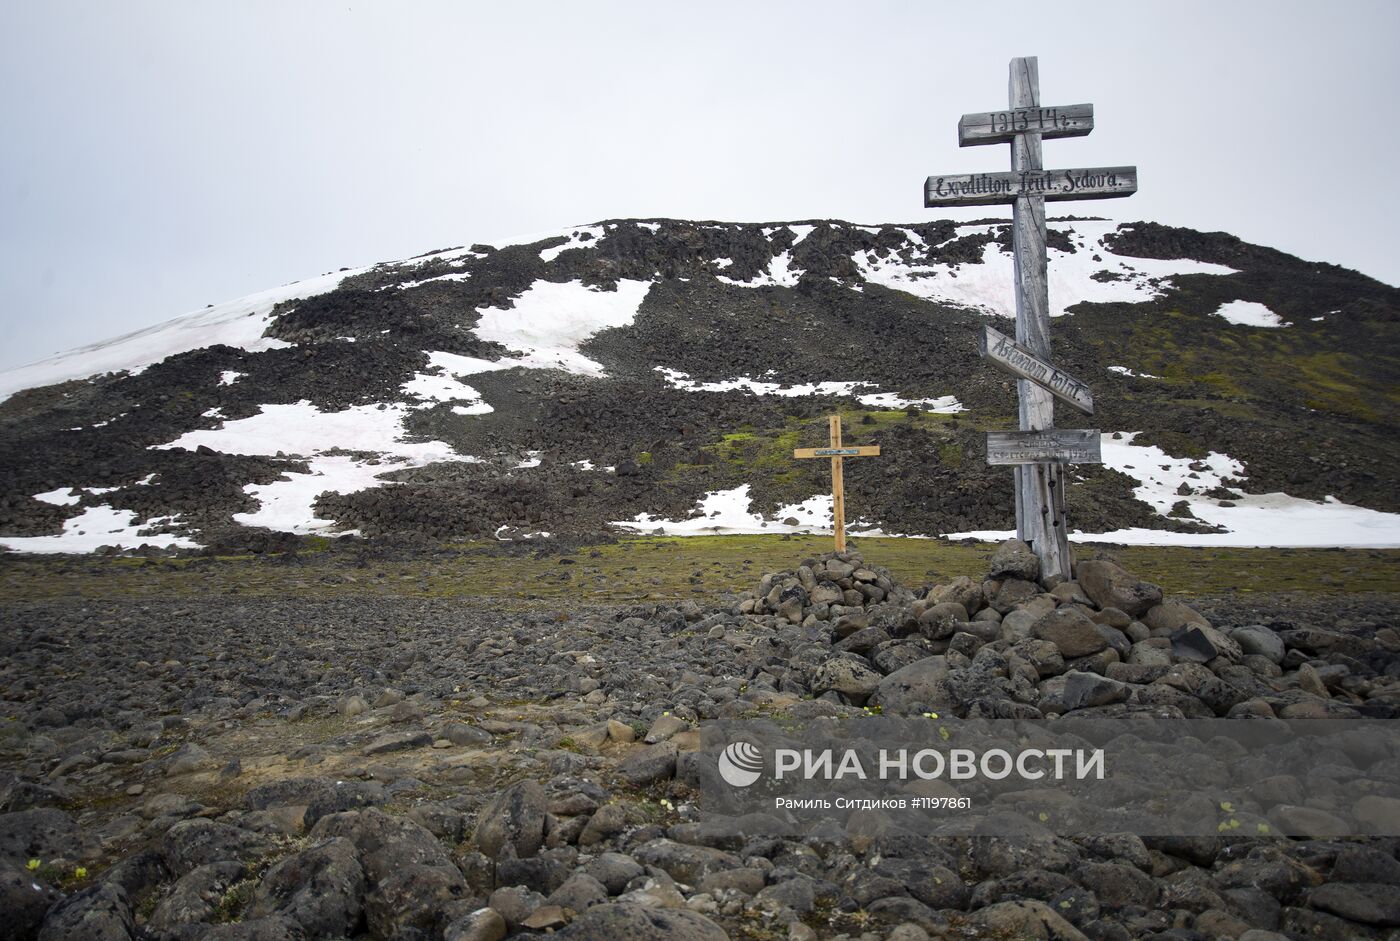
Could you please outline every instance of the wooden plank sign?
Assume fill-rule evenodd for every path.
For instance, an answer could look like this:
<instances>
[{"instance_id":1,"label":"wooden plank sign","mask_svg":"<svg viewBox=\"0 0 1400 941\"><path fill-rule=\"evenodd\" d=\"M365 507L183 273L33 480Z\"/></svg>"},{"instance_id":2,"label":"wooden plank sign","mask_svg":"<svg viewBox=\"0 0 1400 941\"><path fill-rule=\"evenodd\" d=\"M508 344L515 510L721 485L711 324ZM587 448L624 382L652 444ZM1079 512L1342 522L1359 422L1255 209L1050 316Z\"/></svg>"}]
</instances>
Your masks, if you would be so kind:
<instances>
[{"instance_id":1,"label":"wooden plank sign","mask_svg":"<svg viewBox=\"0 0 1400 941\"><path fill-rule=\"evenodd\" d=\"M1100 434L1098 430L1047 429L1038 431L987 432L987 460L989 465L1014 465L1052 463L1102 463Z\"/></svg>"},{"instance_id":2,"label":"wooden plank sign","mask_svg":"<svg viewBox=\"0 0 1400 941\"><path fill-rule=\"evenodd\" d=\"M925 207L990 205L1014 203L1018 198L1037 197L1049 201L1102 199L1131 196L1138 188L1136 166L1052 170L1030 169L1007 172L929 176L925 185Z\"/></svg>"},{"instance_id":3,"label":"wooden plank sign","mask_svg":"<svg viewBox=\"0 0 1400 941\"><path fill-rule=\"evenodd\" d=\"M831 415L829 419L829 446L824 448L802 448L794 450L794 459L830 458L832 478L834 537L836 552L840 553L846 550L844 519L844 477L843 460L848 457L880 456L880 448L876 446L844 447L842 443L842 429L839 415Z\"/></svg>"},{"instance_id":4,"label":"wooden plank sign","mask_svg":"<svg viewBox=\"0 0 1400 941\"><path fill-rule=\"evenodd\" d=\"M1053 365L1038 358L1032 352L990 326L984 325L979 341L979 351L982 357L989 359L993 364L1016 377L1034 382L1060 400L1086 414L1092 415L1094 411L1092 393L1089 386Z\"/></svg>"},{"instance_id":5,"label":"wooden plank sign","mask_svg":"<svg viewBox=\"0 0 1400 941\"><path fill-rule=\"evenodd\" d=\"M1011 143L1017 133L1039 132L1043 139L1050 139L1085 136L1092 132L1094 125L1093 105L1085 103L1065 106L1046 106L1003 110L962 115L958 127L959 145L963 147L990 144Z\"/></svg>"},{"instance_id":6,"label":"wooden plank sign","mask_svg":"<svg viewBox=\"0 0 1400 941\"><path fill-rule=\"evenodd\" d=\"M836 447L795 449L794 458L843 457L880 456L880 446L862 446L860 447Z\"/></svg>"}]
</instances>

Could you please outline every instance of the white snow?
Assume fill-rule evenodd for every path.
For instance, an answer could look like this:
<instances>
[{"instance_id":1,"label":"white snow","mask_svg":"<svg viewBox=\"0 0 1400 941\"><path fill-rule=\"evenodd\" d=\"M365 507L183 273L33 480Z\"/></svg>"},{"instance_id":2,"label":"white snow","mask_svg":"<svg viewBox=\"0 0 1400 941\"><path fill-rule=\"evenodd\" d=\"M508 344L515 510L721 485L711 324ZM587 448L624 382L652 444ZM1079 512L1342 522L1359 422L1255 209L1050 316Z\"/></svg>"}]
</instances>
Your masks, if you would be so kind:
<instances>
[{"instance_id":1,"label":"white snow","mask_svg":"<svg viewBox=\"0 0 1400 941\"><path fill-rule=\"evenodd\" d=\"M143 544L159 547L199 548L198 544L186 537L169 534L142 534L145 529L174 521L172 517L157 517L138 524L134 511L119 510L105 504L87 508L79 515L66 520L61 534L29 537L0 537L0 546L21 552L46 554L59 553L90 553L102 546L113 546L121 548L136 548Z\"/></svg>"},{"instance_id":2,"label":"white snow","mask_svg":"<svg viewBox=\"0 0 1400 941\"><path fill-rule=\"evenodd\" d=\"M719 281L735 286L748 287L781 286L792 287L797 284L803 270L791 268L791 250L783 252L772 259L766 272L760 274L750 281L741 281L721 275L716 276Z\"/></svg>"},{"instance_id":3,"label":"white snow","mask_svg":"<svg viewBox=\"0 0 1400 941\"><path fill-rule=\"evenodd\" d=\"M528 469L540 466L542 464L540 457L541 452L537 450L529 450L525 459L521 460L514 465L514 469Z\"/></svg>"},{"instance_id":4,"label":"white snow","mask_svg":"<svg viewBox=\"0 0 1400 941\"><path fill-rule=\"evenodd\" d=\"M711 492L697 502L695 515L685 520L666 520L643 513L631 520L612 523L618 527L644 533L662 532L667 535L719 535L781 533L800 533L831 530L832 524L832 499L830 495L812 497L802 503L781 507L769 520L751 510L750 486L746 484L733 489ZM788 518L798 519L798 525L785 524L781 521Z\"/></svg>"},{"instance_id":5,"label":"white snow","mask_svg":"<svg viewBox=\"0 0 1400 941\"><path fill-rule=\"evenodd\" d=\"M1130 377L1149 379L1160 379L1161 377L1155 375L1137 372L1127 367L1114 365L1106 367L1109 371Z\"/></svg>"},{"instance_id":6,"label":"white snow","mask_svg":"<svg viewBox=\"0 0 1400 941\"><path fill-rule=\"evenodd\" d=\"M794 234L793 247L794 247L806 238L816 227L812 225L806 225L790 224L786 227Z\"/></svg>"},{"instance_id":7,"label":"white snow","mask_svg":"<svg viewBox=\"0 0 1400 941\"><path fill-rule=\"evenodd\" d=\"M467 281L471 276L470 272L456 272L393 284L384 285L379 290L399 289L406 290L437 281ZM355 338L342 338L353 342Z\"/></svg>"},{"instance_id":8,"label":"white snow","mask_svg":"<svg viewBox=\"0 0 1400 941\"><path fill-rule=\"evenodd\" d=\"M378 477L389 472L444 461L475 462L480 459L460 454L443 441L406 441L403 423L411 408L405 405L357 406L338 412L322 412L308 401L288 405L263 405L258 415L226 422L218 429L195 430L156 448L192 450L202 445L224 453L274 456L280 454L308 459L308 472L286 472L281 479L265 485L249 484L243 489L261 503L257 512L234 515L235 522L297 533L324 532L336 524L316 517L312 504L320 492L331 491L346 494L390 483ZM373 463L326 451L372 452L378 456Z\"/></svg>"},{"instance_id":9,"label":"white snow","mask_svg":"<svg viewBox=\"0 0 1400 941\"><path fill-rule=\"evenodd\" d=\"M523 354L516 364L539 368L554 368L581 375L600 377L605 375L604 367L579 352L580 345L600 330L628 325L633 322L653 282L621 279L615 291L592 290L578 280L562 283L536 281L514 301L514 309L482 308L475 332L481 339L498 342Z\"/></svg>"},{"instance_id":10,"label":"white snow","mask_svg":"<svg viewBox=\"0 0 1400 941\"><path fill-rule=\"evenodd\" d=\"M1115 222L1051 223L1051 229L1068 231L1078 244L1087 244L1071 254L1049 246L1047 275L1051 316L1065 316L1069 307L1081 302L1143 302L1161 295L1161 289L1154 281L1185 273L1234 274L1229 267L1185 259L1159 260L1115 255L1104 246L1103 239L1119 227ZM873 251L859 252L852 258L868 281L926 299L976 309L989 314L1014 318L1014 263L1011 253L995 242L984 245L981 264L945 265L910 265L892 253L881 259ZM983 224L958 227L958 237L983 233L1003 226ZM1091 276L1104 271L1118 276L1116 280L1098 281Z\"/></svg>"},{"instance_id":11,"label":"white snow","mask_svg":"<svg viewBox=\"0 0 1400 941\"><path fill-rule=\"evenodd\" d=\"M563 244L555 247L543 249L539 253L542 260L548 262L554 260L564 251L577 248L594 248L605 234L605 230L599 226L583 226L571 231L568 240ZM581 238L585 234L590 235L588 239Z\"/></svg>"},{"instance_id":12,"label":"white snow","mask_svg":"<svg viewBox=\"0 0 1400 941\"><path fill-rule=\"evenodd\" d=\"M81 498L72 487L67 488L61 488L34 495L34 499L54 505L73 505L78 503Z\"/></svg>"},{"instance_id":13,"label":"white snow","mask_svg":"<svg viewBox=\"0 0 1400 941\"><path fill-rule=\"evenodd\" d=\"M402 392L420 400L417 408L427 408L439 403L456 402L452 409L454 414L465 415L487 414L494 411L476 389L460 381L457 375L469 375L502 367L488 361L437 351L429 351L429 372L418 373L400 387Z\"/></svg>"},{"instance_id":14,"label":"white snow","mask_svg":"<svg viewBox=\"0 0 1400 941\"><path fill-rule=\"evenodd\" d=\"M1282 493L1256 495L1242 494L1233 507L1224 507L1203 492L1221 486L1237 490L1245 474L1240 462L1213 451L1202 463L1207 469L1192 472L1192 459L1171 457L1155 446L1133 444L1136 433L1126 433L1119 440L1106 433L1101 440L1104 464L1137 479L1134 495L1165 516L1178 501L1186 501L1193 515L1203 523L1224 528L1221 533L1178 533L1140 528L1130 528L1095 534L1073 531L1069 539L1079 542L1109 542L1122 544L1215 547L1400 547L1400 516L1345 504L1330 497L1320 502L1301 499ZM1015 534L1008 531L977 531L949 534L949 538L1006 539ZM1176 492L1183 482L1194 491L1187 496Z\"/></svg>"},{"instance_id":15,"label":"white snow","mask_svg":"<svg viewBox=\"0 0 1400 941\"><path fill-rule=\"evenodd\" d=\"M347 494L387 484L376 476L399 468L369 465L346 456L328 455L308 460L308 473L291 472L284 474L282 479L265 485L251 484L243 489L261 504L256 512L234 514L232 519L240 524L299 534L327 533L337 525L335 521L322 519L315 515L313 503L320 494L328 491Z\"/></svg>"},{"instance_id":16,"label":"white snow","mask_svg":"<svg viewBox=\"0 0 1400 941\"><path fill-rule=\"evenodd\" d=\"M244 373L232 370L226 370L221 372L219 383L222 387L231 385L246 374Z\"/></svg>"},{"instance_id":17,"label":"white snow","mask_svg":"<svg viewBox=\"0 0 1400 941\"><path fill-rule=\"evenodd\" d=\"M1280 328L1288 325L1278 315L1265 305L1260 303L1240 300L1236 300L1224 304L1213 313L1233 324L1239 325L1270 328Z\"/></svg>"},{"instance_id":18,"label":"white snow","mask_svg":"<svg viewBox=\"0 0 1400 941\"><path fill-rule=\"evenodd\" d=\"M371 452L419 464L467 460L442 441L414 442L403 440L403 421L409 410L407 406L396 404L383 406L365 405L334 412L323 412L308 401L303 400L297 403L263 405L258 415L223 423L220 428L189 431L177 440L153 448L193 450L202 445L223 453L273 456L279 454L307 457L332 450Z\"/></svg>"},{"instance_id":19,"label":"white snow","mask_svg":"<svg viewBox=\"0 0 1400 941\"><path fill-rule=\"evenodd\" d=\"M929 399L905 399L894 393L884 392L863 393L856 390L879 387L873 383L857 381L827 381L790 386L743 377L713 382L703 382L691 379L686 373L665 367L654 367L673 388L689 391L719 392L740 390L756 396L774 395L782 397L837 396L853 397L871 408L898 409L916 406L930 412L954 413L966 410L953 395Z\"/></svg>"},{"instance_id":20,"label":"white snow","mask_svg":"<svg viewBox=\"0 0 1400 941\"><path fill-rule=\"evenodd\" d=\"M370 269L364 268L337 272L279 287L206 308L158 325L50 357L30 365L0 373L0 402L21 390L123 370L135 373L172 355L219 344L255 352L289 346L285 341L264 337L273 307L280 302L314 296L334 289L346 278Z\"/></svg>"}]
</instances>

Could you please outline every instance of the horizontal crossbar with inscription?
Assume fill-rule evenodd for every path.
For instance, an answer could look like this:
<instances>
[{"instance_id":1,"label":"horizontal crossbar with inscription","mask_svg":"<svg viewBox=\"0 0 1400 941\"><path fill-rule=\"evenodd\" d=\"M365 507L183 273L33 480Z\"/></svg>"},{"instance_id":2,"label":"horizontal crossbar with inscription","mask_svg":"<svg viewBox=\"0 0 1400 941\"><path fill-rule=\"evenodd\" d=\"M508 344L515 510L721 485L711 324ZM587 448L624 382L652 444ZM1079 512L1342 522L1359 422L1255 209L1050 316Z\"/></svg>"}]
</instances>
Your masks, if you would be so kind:
<instances>
[{"instance_id":1,"label":"horizontal crossbar with inscription","mask_svg":"<svg viewBox=\"0 0 1400 941\"><path fill-rule=\"evenodd\" d=\"M1038 358L1032 352L990 326L984 326L978 342L980 354L1008 373L1035 383L1044 388L1057 398L1086 414L1092 415L1094 411L1092 393L1090 387L1057 367Z\"/></svg>"},{"instance_id":2,"label":"horizontal crossbar with inscription","mask_svg":"<svg viewBox=\"0 0 1400 941\"><path fill-rule=\"evenodd\" d=\"M1040 197L1048 201L1116 198L1129 196L1137 191L1137 168L1132 166L1046 170L1032 170L928 177L925 186L925 207L990 205L1010 203L1021 197Z\"/></svg>"},{"instance_id":3,"label":"horizontal crossbar with inscription","mask_svg":"<svg viewBox=\"0 0 1400 941\"><path fill-rule=\"evenodd\" d=\"M1093 105L1085 103L1065 106L1045 106L1002 110L990 112L966 114L958 121L959 146L1010 143L1018 133L1038 132L1044 140L1088 135L1094 128Z\"/></svg>"},{"instance_id":4,"label":"horizontal crossbar with inscription","mask_svg":"<svg viewBox=\"0 0 1400 941\"><path fill-rule=\"evenodd\" d=\"M1037 431L987 432L987 462L991 465L1004 465L1054 463L1102 463L1100 431L1091 429L1049 429Z\"/></svg>"},{"instance_id":5,"label":"horizontal crossbar with inscription","mask_svg":"<svg viewBox=\"0 0 1400 941\"><path fill-rule=\"evenodd\" d=\"M880 446L860 446L862 447L820 448L812 448L794 449L794 458L846 457L859 456L880 456Z\"/></svg>"}]
</instances>

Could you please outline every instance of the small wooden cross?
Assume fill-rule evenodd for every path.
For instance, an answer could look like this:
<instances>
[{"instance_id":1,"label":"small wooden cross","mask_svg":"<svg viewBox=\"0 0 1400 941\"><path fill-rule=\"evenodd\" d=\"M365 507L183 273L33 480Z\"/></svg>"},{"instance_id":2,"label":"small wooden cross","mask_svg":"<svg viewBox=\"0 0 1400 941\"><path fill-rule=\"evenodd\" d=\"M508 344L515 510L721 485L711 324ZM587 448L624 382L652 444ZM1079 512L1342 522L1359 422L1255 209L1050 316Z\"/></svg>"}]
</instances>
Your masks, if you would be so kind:
<instances>
[{"instance_id":1,"label":"small wooden cross","mask_svg":"<svg viewBox=\"0 0 1400 941\"><path fill-rule=\"evenodd\" d=\"M842 553L846 551L844 519L844 492L843 459L849 457L880 456L880 446L843 447L840 415L830 415L829 420L829 446L825 448L802 448L794 450L794 457L798 459L820 458L829 457L831 461L835 552Z\"/></svg>"}]
</instances>

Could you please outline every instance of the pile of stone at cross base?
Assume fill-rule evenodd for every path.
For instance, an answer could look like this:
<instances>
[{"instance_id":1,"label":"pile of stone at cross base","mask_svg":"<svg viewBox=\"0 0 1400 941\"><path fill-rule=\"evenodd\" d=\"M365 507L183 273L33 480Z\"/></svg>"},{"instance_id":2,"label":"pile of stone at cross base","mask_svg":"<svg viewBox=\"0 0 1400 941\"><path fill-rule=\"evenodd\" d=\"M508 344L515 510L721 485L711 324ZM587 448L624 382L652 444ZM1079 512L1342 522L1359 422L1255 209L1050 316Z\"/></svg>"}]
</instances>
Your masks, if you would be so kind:
<instances>
[{"instance_id":1,"label":"pile of stone at cross base","mask_svg":"<svg viewBox=\"0 0 1400 941\"><path fill-rule=\"evenodd\" d=\"M1400 677L1368 669L1368 644L1353 635L1312 627L1276 630L1264 624L1217 628L1189 605L1164 599L1160 587L1137 578L1112 561L1096 559L1077 562L1072 580L1039 577L1040 561L1023 541L1009 540L996 549L984 580L961 576L915 597L882 569L867 567L857 553L831 554L808 560L794 571L767 574L739 607L742 613L804 628L810 641L790 658L783 688L842 704L881 708L886 714L915 715L938 708L962 717L1035 718L1087 710L1102 716L1145 714L1160 718L1277 717L1286 719L1396 715L1400 698ZM1378 640L1400 647L1400 638L1383 631Z\"/></svg>"}]
</instances>

